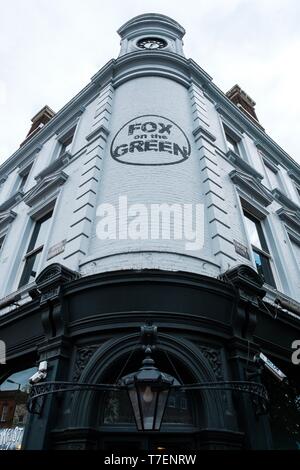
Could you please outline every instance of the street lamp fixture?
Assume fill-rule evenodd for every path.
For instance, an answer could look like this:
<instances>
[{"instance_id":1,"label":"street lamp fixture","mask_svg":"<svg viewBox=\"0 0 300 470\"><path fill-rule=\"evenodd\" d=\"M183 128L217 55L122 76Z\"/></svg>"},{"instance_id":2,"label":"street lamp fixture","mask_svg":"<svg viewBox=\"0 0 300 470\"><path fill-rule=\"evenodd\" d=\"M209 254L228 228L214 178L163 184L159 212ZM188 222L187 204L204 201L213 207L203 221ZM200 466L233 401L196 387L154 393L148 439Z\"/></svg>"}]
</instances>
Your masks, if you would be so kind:
<instances>
[{"instance_id":1,"label":"street lamp fixture","mask_svg":"<svg viewBox=\"0 0 300 470\"><path fill-rule=\"evenodd\" d=\"M173 377L163 372L156 368L154 361L151 356L152 352L151 347L147 346L145 350L146 356L142 363L142 367L137 371L120 378L120 385L126 387L132 407L138 431L159 431L160 429L168 398L171 387L175 385L179 385L178 381Z\"/></svg>"}]
</instances>

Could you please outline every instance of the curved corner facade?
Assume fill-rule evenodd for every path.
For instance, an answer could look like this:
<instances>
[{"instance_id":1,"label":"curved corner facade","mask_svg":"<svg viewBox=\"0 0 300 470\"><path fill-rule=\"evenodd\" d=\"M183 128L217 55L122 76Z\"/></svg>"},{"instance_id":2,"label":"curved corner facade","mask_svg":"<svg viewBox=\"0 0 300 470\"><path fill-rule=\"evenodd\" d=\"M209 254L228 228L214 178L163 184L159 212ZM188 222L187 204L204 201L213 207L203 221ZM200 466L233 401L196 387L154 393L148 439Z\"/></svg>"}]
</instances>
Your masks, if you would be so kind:
<instances>
[{"instance_id":1,"label":"curved corner facade","mask_svg":"<svg viewBox=\"0 0 300 470\"><path fill-rule=\"evenodd\" d=\"M300 167L264 131L254 112L254 102L237 86L225 96L213 83L211 77L192 60L184 57L182 41L185 31L177 22L163 15L145 14L128 21L118 31L121 38L120 56L106 64L83 90L36 132L0 167L0 338L4 353L0 367L0 447L32 449L169 449L249 449L298 448L300 441L297 419L300 390L297 345L300 338ZM60 399L51 389L46 397L38 398L32 414L24 411L28 392L28 379L43 361L47 362L46 382L114 384L123 376L138 369L143 357L139 336L140 327L146 323L157 326L157 342L154 353L155 364L183 384L223 383L225 388L173 393L169 397L160 432L137 431L127 396L112 392L66 391ZM280 383L254 358L261 352L288 375L289 385ZM265 385L271 402L267 410L262 408L251 392L251 382ZM228 384L237 382L241 388L233 392ZM296 418L286 426L286 415ZM248 112L236 103L247 103Z\"/></svg>"}]
</instances>

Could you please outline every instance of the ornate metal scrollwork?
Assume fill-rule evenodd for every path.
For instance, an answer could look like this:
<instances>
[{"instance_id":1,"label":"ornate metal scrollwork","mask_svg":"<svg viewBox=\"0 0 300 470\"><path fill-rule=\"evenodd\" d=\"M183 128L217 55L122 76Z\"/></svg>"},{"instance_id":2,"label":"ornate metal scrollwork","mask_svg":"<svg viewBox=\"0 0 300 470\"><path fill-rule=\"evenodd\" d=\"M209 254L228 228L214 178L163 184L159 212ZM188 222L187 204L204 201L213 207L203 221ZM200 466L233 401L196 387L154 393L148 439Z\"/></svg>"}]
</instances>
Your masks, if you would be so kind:
<instances>
[{"instance_id":1,"label":"ornate metal scrollwork","mask_svg":"<svg viewBox=\"0 0 300 470\"><path fill-rule=\"evenodd\" d=\"M93 391L98 392L124 390L127 386L114 384L99 384L70 382L42 382L31 386L27 407L28 406L29 413L40 414L42 410L43 398L49 394L82 391ZM247 381L219 381L215 382L207 382L190 384L174 385L170 388L185 390L217 390L230 391L250 394L260 411L260 414L267 411L268 395L266 389L263 384Z\"/></svg>"}]
</instances>

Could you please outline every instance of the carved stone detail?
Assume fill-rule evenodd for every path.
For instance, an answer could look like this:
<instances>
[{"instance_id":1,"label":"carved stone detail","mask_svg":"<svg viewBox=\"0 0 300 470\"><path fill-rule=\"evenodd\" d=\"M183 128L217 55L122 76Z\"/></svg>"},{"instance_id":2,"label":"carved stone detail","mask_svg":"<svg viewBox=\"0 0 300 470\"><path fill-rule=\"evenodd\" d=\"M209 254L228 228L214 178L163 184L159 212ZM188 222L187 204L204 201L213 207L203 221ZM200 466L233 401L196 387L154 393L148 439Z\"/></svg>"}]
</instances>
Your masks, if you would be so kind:
<instances>
[{"instance_id":1,"label":"carved stone detail","mask_svg":"<svg viewBox=\"0 0 300 470\"><path fill-rule=\"evenodd\" d=\"M215 374L217 380L224 380L224 378L222 370L222 363L220 350L205 346L198 346L205 357L209 362Z\"/></svg>"},{"instance_id":2,"label":"carved stone detail","mask_svg":"<svg viewBox=\"0 0 300 470\"><path fill-rule=\"evenodd\" d=\"M80 377L82 372L86 366L92 356L96 350L99 346L97 345L90 345L92 346L87 346L80 348L77 352L75 364L74 371L72 379L74 381L78 381Z\"/></svg>"}]
</instances>

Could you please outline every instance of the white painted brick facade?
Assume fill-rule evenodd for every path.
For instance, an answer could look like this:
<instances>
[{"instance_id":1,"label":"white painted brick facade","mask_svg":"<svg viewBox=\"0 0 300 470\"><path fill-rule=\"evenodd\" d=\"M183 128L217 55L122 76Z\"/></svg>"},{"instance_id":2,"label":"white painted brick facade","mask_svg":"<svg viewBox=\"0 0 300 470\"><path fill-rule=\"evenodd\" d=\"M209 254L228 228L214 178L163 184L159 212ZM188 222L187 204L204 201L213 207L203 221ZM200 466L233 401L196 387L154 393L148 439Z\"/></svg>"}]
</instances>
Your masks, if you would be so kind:
<instances>
[{"instance_id":1,"label":"white painted brick facade","mask_svg":"<svg viewBox=\"0 0 300 470\"><path fill-rule=\"evenodd\" d=\"M234 240L251 250L243 222L238 189L229 175L237 166L229 159L222 122L229 122L217 106L233 106L224 95L218 100L218 91L210 92L210 81L202 88L205 77L195 78L194 72L185 82L181 77L173 79L170 67L159 64L159 73L156 66L157 60L153 55L153 73L144 72L137 59L136 73L126 80L126 64L120 65L122 79L119 83L107 70L119 64L108 65L92 80L89 91L78 95L76 107L72 102L44 130L31 141L0 167L0 179L4 181L0 191L0 205L5 203L13 194L21 161L33 159L34 163L24 193L34 190L37 175L52 165L59 152L59 137L72 123L77 126L69 160L58 169L67 175L66 182L44 197L57 199L50 232L47 236L39 272L48 264L58 262L85 275L122 269L154 269L187 271L215 277L230 267L242 263L253 263L235 252ZM185 240L99 240L96 233L98 219L96 213L99 204L108 203L117 206L119 197L127 195L129 204L139 203L148 206L152 203L183 204L203 204L205 208L204 231L204 246L201 250L189 251L185 249ZM191 146L191 154L185 161L172 165L150 166L127 165L112 158L110 148L113 138L126 122L143 115L157 115L173 121L186 133ZM14 219L6 224L7 210L0 210L0 236L7 234L0 254L0 297L5 297L17 290L24 263L23 259L34 225L35 209L21 200L14 202L8 210L14 212ZM276 199L264 209L267 215L263 222L263 226L272 257L272 267L278 291L300 302L300 270L284 220L276 212L284 206ZM262 159L258 152L256 131L251 132L251 123L246 123L242 113L236 107L238 125L235 130L241 137L240 147L243 160L264 177L262 184L267 185ZM292 167L300 179L300 170L295 163L289 163L283 151L279 150L275 156L278 160L284 190L294 212L300 214L300 198L289 172ZM168 53L179 59L188 71L189 63L184 59L179 38L174 38ZM65 251L47 261L47 255L49 248L63 241L67 241ZM129 47L127 39L123 37L121 61L125 61L127 49L135 55L133 44ZM293 231L300 238L294 224ZM38 142L41 150L35 151ZM234 120L229 124L234 127Z\"/></svg>"}]
</instances>

